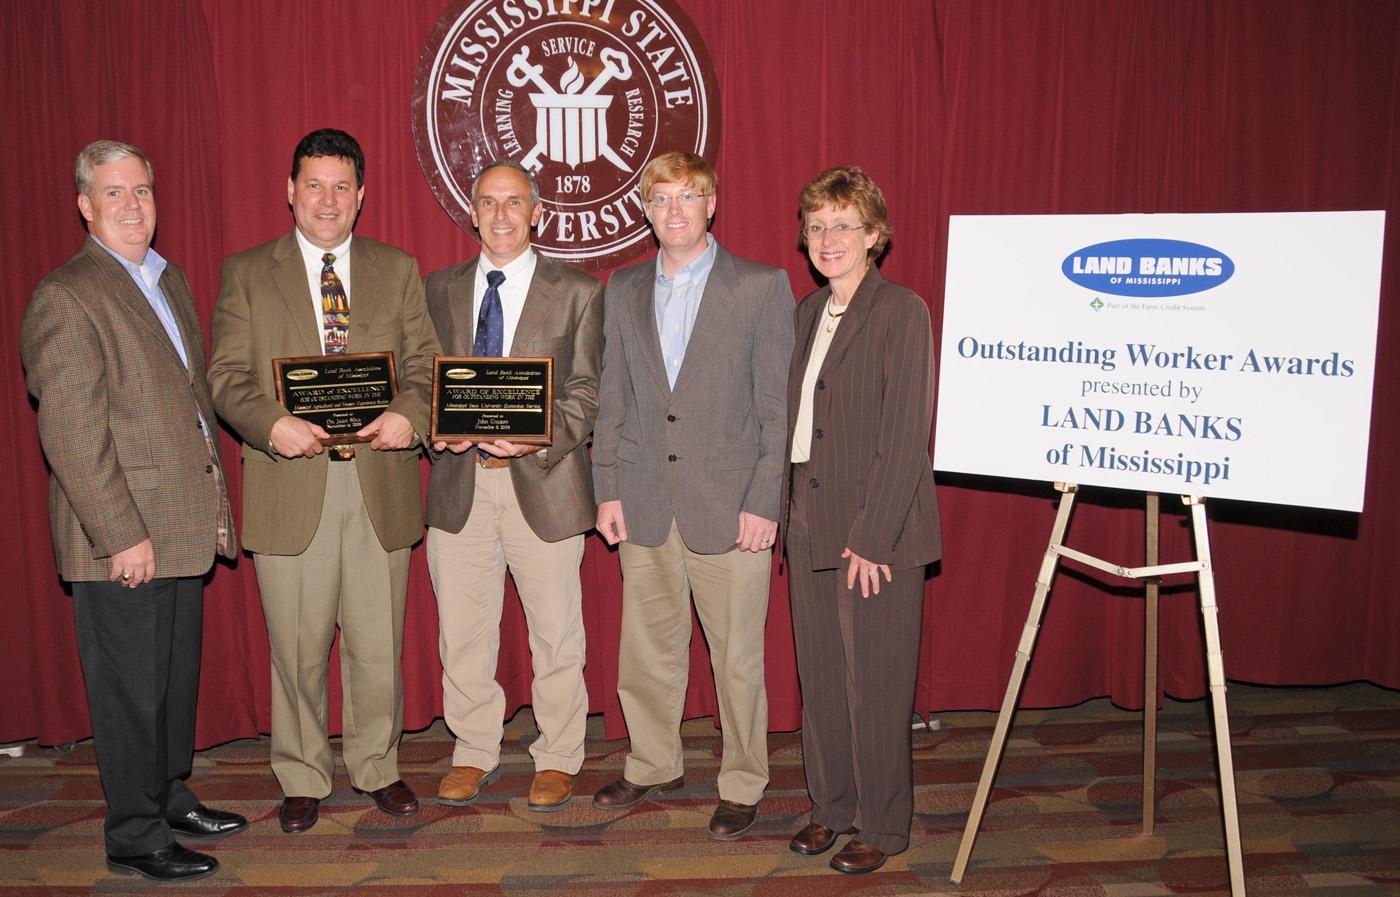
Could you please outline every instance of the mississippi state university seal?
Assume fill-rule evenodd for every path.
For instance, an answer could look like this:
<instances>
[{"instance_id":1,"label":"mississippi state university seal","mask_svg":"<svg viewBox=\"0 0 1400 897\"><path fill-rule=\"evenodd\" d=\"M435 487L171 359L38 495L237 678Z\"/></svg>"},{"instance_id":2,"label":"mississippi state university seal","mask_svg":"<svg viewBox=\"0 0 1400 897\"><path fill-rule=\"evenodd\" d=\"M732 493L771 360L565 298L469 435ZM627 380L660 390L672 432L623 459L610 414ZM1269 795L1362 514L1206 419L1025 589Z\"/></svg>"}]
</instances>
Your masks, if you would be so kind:
<instances>
[{"instance_id":1,"label":"mississippi state university seal","mask_svg":"<svg viewBox=\"0 0 1400 897\"><path fill-rule=\"evenodd\" d=\"M671 0L456 0L439 20L422 51L412 99L413 129L419 160L436 197L461 228L473 232L468 211L473 177L493 158L510 158L535 173L544 209L533 243L538 250L595 271L613 267L649 250L652 244L638 187L642 167L657 154L681 148L712 159L718 145L719 101L712 65L695 28Z\"/></svg>"}]
</instances>

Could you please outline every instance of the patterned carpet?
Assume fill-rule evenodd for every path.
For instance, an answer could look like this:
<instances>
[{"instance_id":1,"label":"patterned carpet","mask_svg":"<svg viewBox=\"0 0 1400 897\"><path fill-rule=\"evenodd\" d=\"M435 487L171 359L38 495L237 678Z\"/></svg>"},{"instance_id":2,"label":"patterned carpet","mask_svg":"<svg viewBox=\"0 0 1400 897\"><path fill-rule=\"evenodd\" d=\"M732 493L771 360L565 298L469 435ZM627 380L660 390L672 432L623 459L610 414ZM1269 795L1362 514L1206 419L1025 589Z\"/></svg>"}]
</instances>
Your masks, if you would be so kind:
<instances>
[{"instance_id":1,"label":"patterned carpet","mask_svg":"<svg viewBox=\"0 0 1400 897\"><path fill-rule=\"evenodd\" d=\"M1229 892L1207 704L1168 702L1159 719L1158 819L1152 837L1140 834L1140 716L1096 700L1071 709L1020 712L969 869L960 889L947 881L995 718L989 713L945 714L938 730L915 733L916 804L912 847L873 875L850 877L828 870L825 857L798 857L785 844L807 814L798 736L772 736L772 784L753 835L725 845L706 840L703 829L714 803L719 736L707 720L686 724L687 787L626 814L594 810L586 796L618 775L627 743L602 741L599 720L591 720L587 761L572 805L557 813L528 812L524 795L533 769L521 744L534 730L526 712L508 726L503 776L471 807L449 808L425 800L421 813L407 820L391 820L351 793L342 768L316 828L301 837L283 835L275 822L279 792L267 766L267 741L239 741L197 755L193 783L204 801L255 819L250 831L207 847L224 865L212 879L158 889L160 894L396 897L478 895L825 897L829 895L1102 895L1112 897ZM1319 689L1278 689L1231 685L1229 701L1249 894L1343 897L1400 893L1400 694L1365 684ZM151 894L155 885L107 873L100 853L101 799L90 741L65 754L31 745L22 759L0 759L0 895ZM401 771L422 795L432 796L452 746L440 724L405 738Z\"/></svg>"}]
</instances>

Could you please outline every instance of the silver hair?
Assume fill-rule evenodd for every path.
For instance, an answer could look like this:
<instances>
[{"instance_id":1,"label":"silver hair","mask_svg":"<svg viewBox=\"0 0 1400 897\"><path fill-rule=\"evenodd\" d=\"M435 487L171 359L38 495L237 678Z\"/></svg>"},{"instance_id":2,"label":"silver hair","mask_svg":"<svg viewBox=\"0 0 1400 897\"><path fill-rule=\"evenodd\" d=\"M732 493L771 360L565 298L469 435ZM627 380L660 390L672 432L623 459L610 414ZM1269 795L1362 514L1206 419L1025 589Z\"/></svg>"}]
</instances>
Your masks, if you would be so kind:
<instances>
[{"instance_id":1,"label":"silver hair","mask_svg":"<svg viewBox=\"0 0 1400 897\"><path fill-rule=\"evenodd\" d=\"M503 168L516 171L525 176L529 185L532 206L539 204L540 196L538 185L534 174L518 162L505 158L498 158L487 163L476 175L472 185L471 198L474 204L477 198L477 186L484 175L492 169Z\"/></svg>"},{"instance_id":2,"label":"silver hair","mask_svg":"<svg viewBox=\"0 0 1400 897\"><path fill-rule=\"evenodd\" d=\"M154 177L151 163L138 148L130 144L106 139L91 142L81 150L77 157L74 168L75 187L78 194L88 194L91 188L94 176L94 167L117 161L124 158L135 157L141 160L146 166L148 178L153 185Z\"/></svg>"}]
</instances>

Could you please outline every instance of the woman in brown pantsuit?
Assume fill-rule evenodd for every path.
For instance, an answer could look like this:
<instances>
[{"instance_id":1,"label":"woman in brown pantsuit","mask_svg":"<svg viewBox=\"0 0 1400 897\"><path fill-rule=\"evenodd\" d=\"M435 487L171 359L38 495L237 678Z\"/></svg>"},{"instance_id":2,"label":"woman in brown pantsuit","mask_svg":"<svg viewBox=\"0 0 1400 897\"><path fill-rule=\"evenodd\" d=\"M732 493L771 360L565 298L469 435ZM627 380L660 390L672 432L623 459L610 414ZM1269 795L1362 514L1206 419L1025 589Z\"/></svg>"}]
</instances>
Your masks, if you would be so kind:
<instances>
[{"instance_id":1,"label":"woman in brown pantsuit","mask_svg":"<svg viewBox=\"0 0 1400 897\"><path fill-rule=\"evenodd\" d=\"M828 284L807 296L796 309L796 346L788 380L791 477L785 531L792 610L803 701L803 750L812 811L810 823L793 837L790 848L807 856L822 853L842 834L855 834L831 860L831 867L846 873L870 872L907 847L912 816L911 715L918 659L926 566L940 557L940 528L928 449L935 387L931 329L927 306L913 291L883 279L875 264L891 232L882 191L856 167L825 170L801 191L802 234L811 262Z\"/></svg>"}]
</instances>

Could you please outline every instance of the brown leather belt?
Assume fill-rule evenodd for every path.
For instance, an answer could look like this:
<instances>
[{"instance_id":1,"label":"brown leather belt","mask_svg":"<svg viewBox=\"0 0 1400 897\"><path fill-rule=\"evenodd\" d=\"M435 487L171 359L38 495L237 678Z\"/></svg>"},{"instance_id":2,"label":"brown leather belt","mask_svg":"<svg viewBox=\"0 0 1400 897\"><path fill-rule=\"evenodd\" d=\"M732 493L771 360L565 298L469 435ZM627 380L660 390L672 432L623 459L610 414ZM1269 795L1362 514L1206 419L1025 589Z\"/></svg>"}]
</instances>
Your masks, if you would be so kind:
<instances>
[{"instance_id":1,"label":"brown leather belt","mask_svg":"<svg viewBox=\"0 0 1400 897\"><path fill-rule=\"evenodd\" d=\"M493 456L485 455L478 452L477 458L479 466L490 469L501 469L510 467L510 459L506 458L500 458Z\"/></svg>"}]
</instances>

